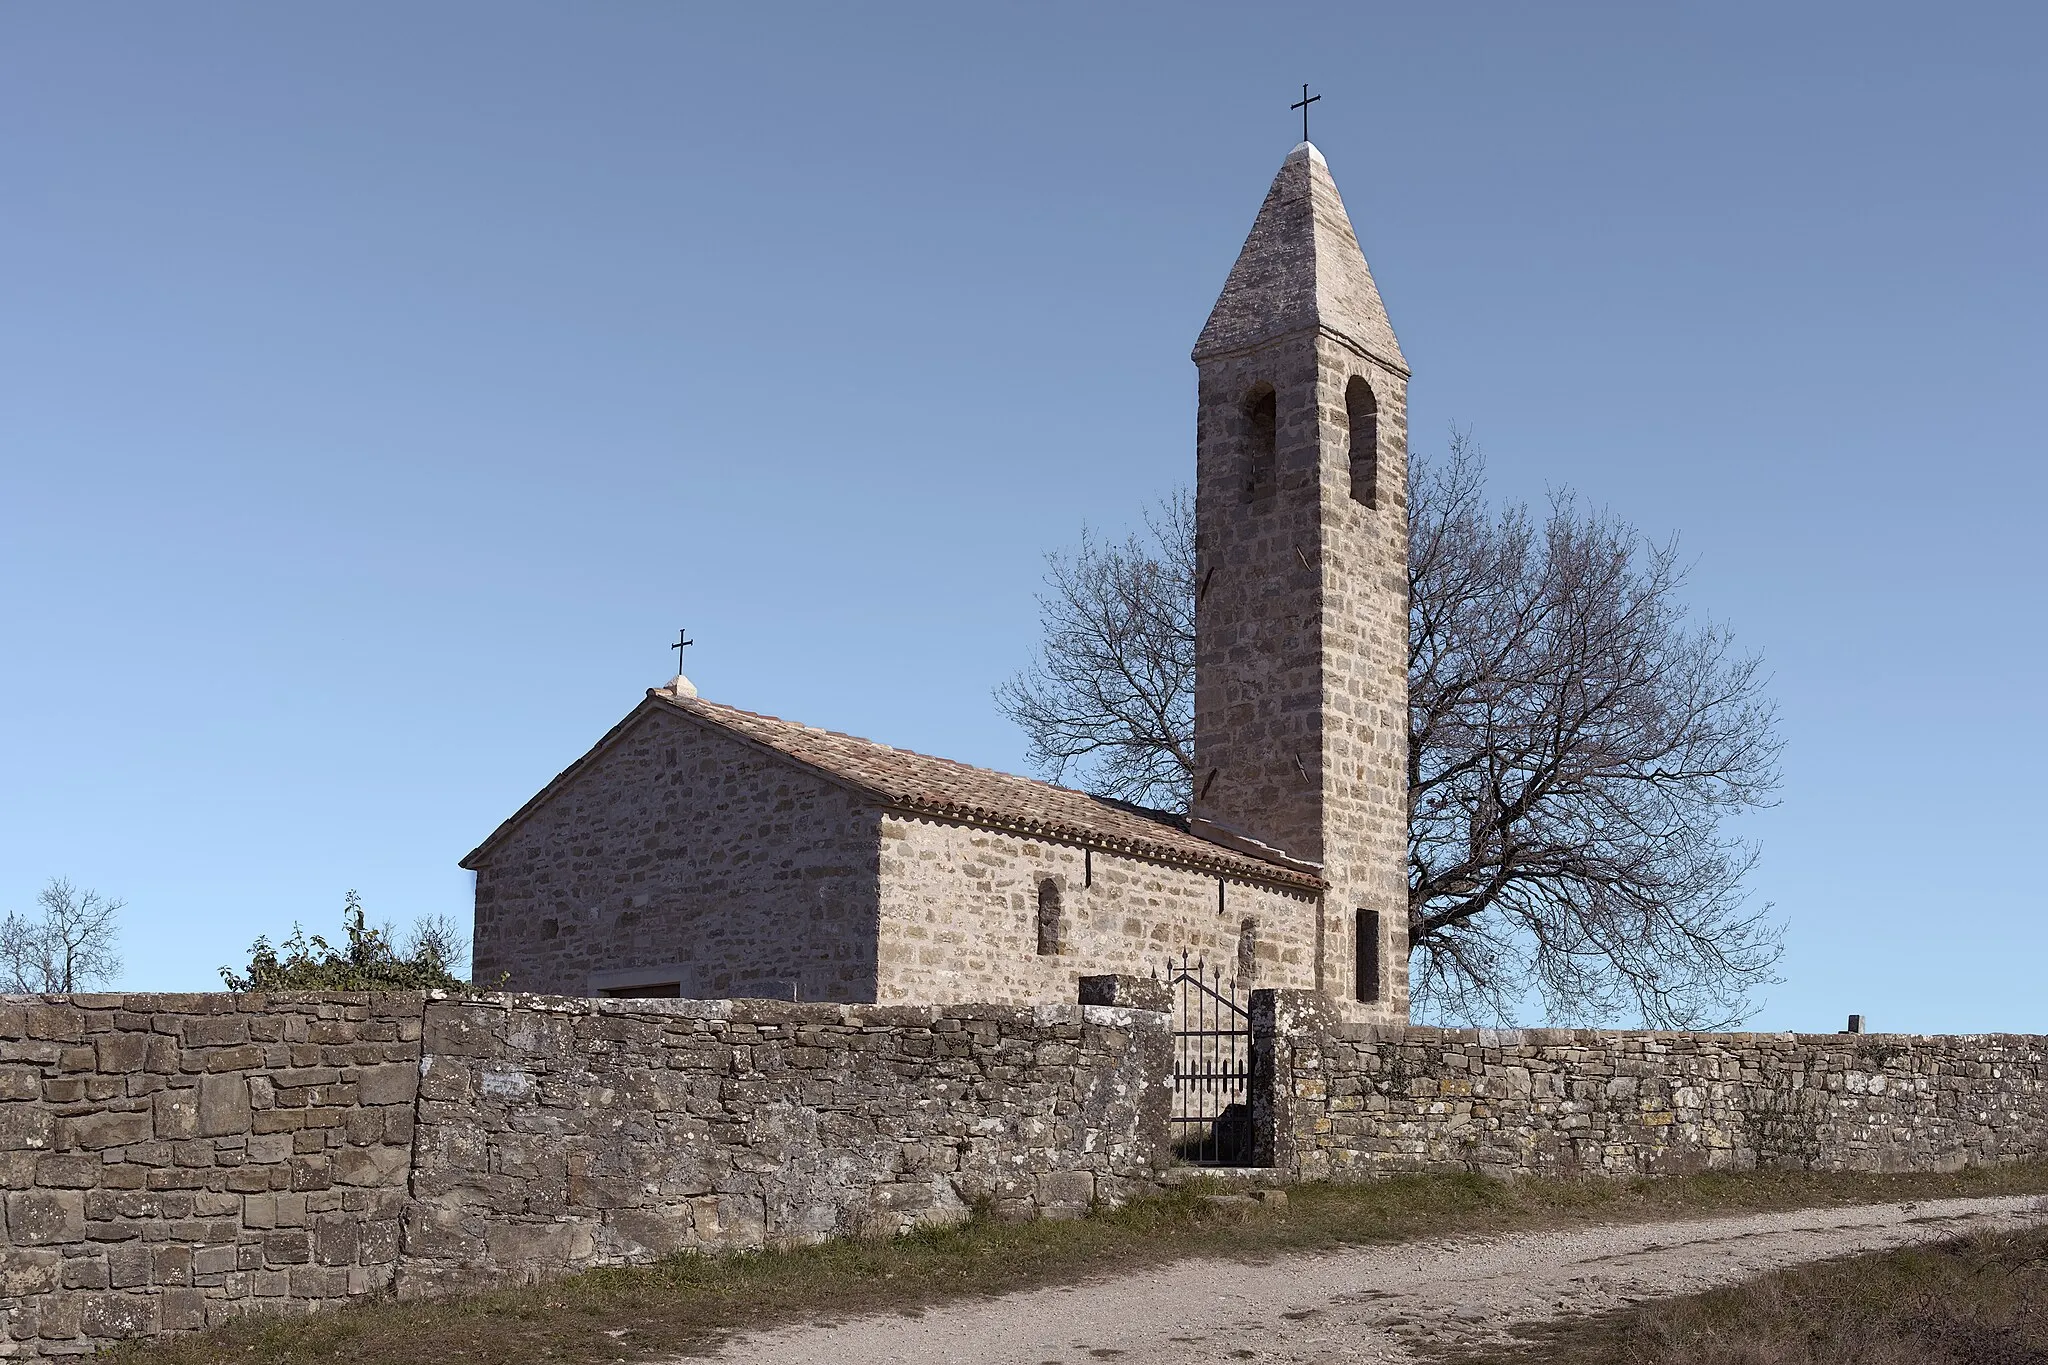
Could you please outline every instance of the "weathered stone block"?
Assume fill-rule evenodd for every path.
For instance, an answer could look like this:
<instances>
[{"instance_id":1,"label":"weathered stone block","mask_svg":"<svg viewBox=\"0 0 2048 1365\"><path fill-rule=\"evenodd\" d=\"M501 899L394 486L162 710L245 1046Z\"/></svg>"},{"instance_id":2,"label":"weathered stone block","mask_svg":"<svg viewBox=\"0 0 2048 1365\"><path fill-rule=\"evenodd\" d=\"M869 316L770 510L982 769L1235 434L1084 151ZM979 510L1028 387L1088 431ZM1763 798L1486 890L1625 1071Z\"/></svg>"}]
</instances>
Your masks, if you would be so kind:
<instances>
[{"instance_id":1,"label":"weathered stone block","mask_svg":"<svg viewBox=\"0 0 2048 1365\"><path fill-rule=\"evenodd\" d=\"M6 1202L8 1234L16 1246L36 1246L83 1241L85 1234L84 1193L72 1190L33 1190L8 1193Z\"/></svg>"},{"instance_id":2,"label":"weathered stone block","mask_svg":"<svg viewBox=\"0 0 2048 1365\"><path fill-rule=\"evenodd\" d=\"M104 1160L96 1154L43 1155L36 1162L35 1184L42 1187L88 1190L97 1185L106 1168Z\"/></svg>"},{"instance_id":3,"label":"weathered stone block","mask_svg":"<svg viewBox=\"0 0 2048 1365\"><path fill-rule=\"evenodd\" d=\"M623 1208L612 1214L612 1225L630 1253L641 1252L655 1256L665 1255L694 1246L695 1238L690 1205L686 1200L647 1208Z\"/></svg>"},{"instance_id":4,"label":"weathered stone block","mask_svg":"<svg viewBox=\"0 0 2048 1365\"><path fill-rule=\"evenodd\" d=\"M198 1087L197 1130L200 1136L216 1136L247 1133L251 1127L252 1115L248 1084L245 1078L236 1075L208 1074L200 1078Z\"/></svg>"},{"instance_id":5,"label":"weathered stone block","mask_svg":"<svg viewBox=\"0 0 2048 1365\"><path fill-rule=\"evenodd\" d=\"M42 1298L36 1304L38 1334L46 1344L45 1349L54 1353L56 1349L46 1346L50 1340L68 1342L79 1336L81 1329L81 1311L84 1305L84 1296L76 1294L57 1294Z\"/></svg>"},{"instance_id":6,"label":"weathered stone block","mask_svg":"<svg viewBox=\"0 0 2048 1365\"><path fill-rule=\"evenodd\" d=\"M314 1229L313 1256L317 1263L328 1266L344 1266L356 1264L361 1248L362 1221L351 1214L342 1213L322 1216L316 1220Z\"/></svg>"},{"instance_id":7,"label":"weathered stone block","mask_svg":"<svg viewBox=\"0 0 2048 1365\"><path fill-rule=\"evenodd\" d=\"M9 1248L0 1258L0 1299L15 1299L57 1290L63 1258L58 1251Z\"/></svg>"},{"instance_id":8,"label":"weathered stone block","mask_svg":"<svg viewBox=\"0 0 2048 1365\"><path fill-rule=\"evenodd\" d=\"M50 1111L37 1103L0 1103L0 1150L39 1150L50 1147L54 1135L55 1119Z\"/></svg>"},{"instance_id":9,"label":"weathered stone block","mask_svg":"<svg viewBox=\"0 0 2048 1365\"><path fill-rule=\"evenodd\" d=\"M61 1273L62 1287L66 1289L104 1289L108 1287L109 1275L105 1253L100 1249L78 1254L75 1249L64 1258Z\"/></svg>"},{"instance_id":10,"label":"weathered stone block","mask_svg":"<svg viewBox=\"0 0 2048 1365\"><path fill-rule=\"evenodd\" d=\"M108 1249L106 1257L110 1289L127 1289L148 1287L150 1280L150 1248L138 1241L114 1245Z\"/></svg>"},{"instance_id":11,"label":"weathered stone block","mask_svg":"<svg viewBox=\"0 0 2048 1365\"><path fill-rule=\"evenodd\" d=\"M493 1225L486 1234L486 1244L492 1263L508 1268L566 1268L571 1262L577 1248L578 1232L576 1225L568 1222L549 1223L505 1223Z\"/></svg>"},{"instance_id":12,"label":"weathered stone block","mask_svg":"<svg viewBox=\"0 0 2048 1365\"><path fill-rule=\"evenodd\" d=\"M117 1340L151 1335L157 1330L159 1301L156 1296L143 1293L93 1293L85 1295L80 1312L80 1330L88 1337L107 1340Z\"/></svg>"},{"instance_id":13,"label":"weathered stone block","mask_svg":"<svg viewBox=\"0 0 2048 1365\"><path fill-rule=\"evenodd\" d=\"M422 1047L429 1057L496 1057L503 1051L496 1032L504 1023L504 1010L487 1006L443 1003L429 1006L424 1020Z\"/></svg>"},{"instance_id":14,"label":"weathered stone block","mask_svg":"<svg viewBox=\"0 0 2048 1365\"><path fill-rule=\"evenodd\" d=\"M84 1018L80 1011L69 1005L33 1005L26 1009L26 1036L31 1039L59 1042L81 1043L84 1039Z\"/></svg>"},{"instance_id":15,"label":"weathered stone block","mask_svg":"<svg viewBox=\"0 0 2048 1365\"><path fill-rule=\"evenodd\" d=\"M215 1015L184 1019L180 1022L178 1034L184 1046L190 1048L224 1047L245 1044L250 1041L249 1026L246 1018L238 1015Z\"/></svg>"},{"instance_id":16,"label":"weathered stone block","mask_svg":"<svg viewBox=\"0 0 2048 1365\"><path fill-rule=\"evenodd\" d=\"M193 1252L192 1271L196 1281L201 1282L225 1275L236 1270L238 1262L237 1249L234 1245L196 1247Z\"/></svg>"},{"instance_id":17,"label":"weathered stone block","mask_svg":"<svg viewBox=\"0 0 2048 1365\"><path fill-rule=\"evenodd\" d=\"M114 1074L142 1071L146 1064L151 1035L145 1032L119 1032L97 1036L93 1043L97 1069L102 1072Z\"/></svg>"},{"instance_id":18,"label":"weathered stone block","mask_svg":"<svg viewBox=\"0 0 2048 1365\"><path fill-rule=\"evenodd\" d=\"M168 1288L160 1296L160 1329L167 1332L204 1329L207 1325L207 1299L203 1292L187 1288Z\"/></svg>"},{"instance_id":19,"label":"weathered stone block","mask_svg":"<svg viewBox=\"0 0 2048 1365\"><path fill-rule=\"evenodd\" d=\"M343 1148L333 1154L332 1169L334 1182L348 1186L386 1186L403 1184L409 1167L410 1151L400 1146L379 1144L368 1146Z\"/></svg>"},{"instance_id":20,"label":"weathered stone block","mask_svg":"<svg viewBox=\"0 0 2048 1365\"><path fill-rule=\"evenodd\" d=\"M262 1240L264 1264L273 1267L307 1263L311 1260L311 1236L305 1229L278 1229L265 1234Z\"/></svg>"}]
</instances>

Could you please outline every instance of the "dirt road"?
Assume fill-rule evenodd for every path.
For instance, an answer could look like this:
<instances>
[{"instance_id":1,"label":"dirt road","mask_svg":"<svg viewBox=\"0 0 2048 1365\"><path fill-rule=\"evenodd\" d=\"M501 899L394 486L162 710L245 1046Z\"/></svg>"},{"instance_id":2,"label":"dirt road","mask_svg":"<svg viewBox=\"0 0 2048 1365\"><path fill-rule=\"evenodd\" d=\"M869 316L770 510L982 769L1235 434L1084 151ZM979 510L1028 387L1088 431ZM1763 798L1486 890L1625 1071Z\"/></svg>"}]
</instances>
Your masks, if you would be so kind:
<instances>
[{"instance_id":1,"label":"dirt road","mask_svg":"<svg viewBox=\"0 0 2048 1365\"><path fill-rule=\"evenodd\" d=\"M1104 1360L1126 1365L1191 1365L1248 1360L1324 1364L1415 1361L1407 1345L1423 1341L1477 1341L1517 1323L1699 1290L1787 1265L1989 1228L2048 1222L2048 1199L2007 1197L1945 1200L1598 1227L1281 1257L1256 1265L1216 1260L1186 1261L1104 1280L931 1307L914 1316L876 1315L746 1334L728 1343L713 1359L761 1365L1076 1365Z\"/></svg>"}]
</instances>

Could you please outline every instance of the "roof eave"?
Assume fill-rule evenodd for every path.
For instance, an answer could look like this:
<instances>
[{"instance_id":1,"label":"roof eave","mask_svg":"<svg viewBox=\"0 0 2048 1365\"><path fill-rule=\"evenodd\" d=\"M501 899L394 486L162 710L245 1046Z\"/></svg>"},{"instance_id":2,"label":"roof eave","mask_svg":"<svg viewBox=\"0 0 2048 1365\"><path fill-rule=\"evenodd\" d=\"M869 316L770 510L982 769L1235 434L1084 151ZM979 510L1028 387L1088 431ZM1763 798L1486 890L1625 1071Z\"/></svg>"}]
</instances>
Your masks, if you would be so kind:
<instances>
[{"instance_id":1,"label":"roof eave","mask_svg":"<svg viewBox=\"0 0 2048 1365\"><path fill-rule=\"evenodd\" d=\"M1221 876L1316 893L1327 889L1321 876L1250 855L1228 856L1220 846L1217 856L1207 857L1151 841L1118 837L1069 825L1007 816L984 808L924 801L899 796L887 799L888 808L897 813L1049 840Z\"/></svg>"}]
</instances>

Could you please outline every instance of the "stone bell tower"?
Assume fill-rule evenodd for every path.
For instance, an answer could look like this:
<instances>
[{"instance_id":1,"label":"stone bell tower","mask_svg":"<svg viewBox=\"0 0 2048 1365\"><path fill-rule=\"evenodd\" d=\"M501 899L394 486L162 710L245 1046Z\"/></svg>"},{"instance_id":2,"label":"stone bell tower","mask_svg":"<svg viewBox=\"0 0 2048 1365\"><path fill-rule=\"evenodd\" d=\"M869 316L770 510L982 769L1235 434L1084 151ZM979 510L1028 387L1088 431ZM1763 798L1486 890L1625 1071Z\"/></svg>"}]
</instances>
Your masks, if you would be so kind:
<instances>
[{"instance_id":1,"label":"stone bell tower","mask_svg":"<svg viewBox=\"0 0 2048 1365\"><path fill-rule=\"evenodd\" d=\"M1409 372L1327 164L1315 146L1303 141L1284 161L1192 353L1199 370L1197 517L1195 828L1218 837L1245 836L1321 866L1327 886L1316 931L1318 987L1355 1018L1405 1023L1408 1009L1406 894L1407 765L1406 386Z\"/></svg>"}]
</instances>

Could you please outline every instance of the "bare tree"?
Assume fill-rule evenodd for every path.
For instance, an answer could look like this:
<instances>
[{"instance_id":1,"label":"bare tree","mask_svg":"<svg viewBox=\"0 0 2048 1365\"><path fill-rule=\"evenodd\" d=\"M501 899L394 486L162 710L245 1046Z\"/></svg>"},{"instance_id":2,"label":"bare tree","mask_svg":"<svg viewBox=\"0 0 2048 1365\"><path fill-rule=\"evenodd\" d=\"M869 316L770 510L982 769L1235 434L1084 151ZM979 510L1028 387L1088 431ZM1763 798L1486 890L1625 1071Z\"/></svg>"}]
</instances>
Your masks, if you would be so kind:
<instances>
[{"instance_id":1,"label":"bare tree","mask_svg":"<svg viewBox=\"0 0 2048 1365\"><path fill-rule=\"evenodd\" d=\"M119 900L107 900L94 891L76 889L67 879L55 878L37 896L41 914L33 919L10 911L0 923L0 988L16 993L69 993L111 980L122 968L117 950Z\"/></svg>"},{"instance_id":2,"label":"bare tree","mask_svg":"<svg viewBox=\"0 0 2048 1365\"><path fill-rule=\"evenodd\" d=\"M1719 1028L1743 1018L1751 991L1770 980L1780 941L1767 910L1747 911L1741 886L1756 850L1720 832L1725 818L1768 803L1778 780L1776 712L1763 695L1760 661L1739 654L1725 625L1691 623L1679 598L1685 575L1674 543L1650 544L1625 523L1558 494L1540 526L1520 506L1489 514L1483 498L1483 461L1460 435L1445 461L1419 468L1410 496L1410 929L1420 952L1412 978L1416 997L1435 1012L1459 1018L1501 1018L1532 987L1553 1019L1606 1019L1632 1006L1649 1024Z\"/></svg>"},{"instance_id":3,"label":"bare tree","mask_svg":"<svg viewBox=\"0 0 2048 1365\"><path fill-rule=\"evenodd\" d=\"M470 940L455 917L444 912L416 918L406 935L401 951L406 960L432 963L454 977L467 979L470 965Z\"/></svg>"},{"instance_id":4,"label":"bare tree","mask_svg":"<svg viewBox=\"0 0 2048 1365\"><path fill-rule=\"evenodd\" d=\"M1721 832L1724 820L1770 802L1780 742L1757 659L1738 654L1726 626L1692 623L1679 599L1685 576L1674 544L1653 545L1623 522L1559 494L1539 525L1526 508L1487 509L1482 457L1456 432L1446 459L1416 462L1410 495L1410 921L1413 999L1421 1017L1505 1022L1534 994L1552 1020L1592 1021L1632 1013L1659 1027L1723 1027L1741 1020L1781 949L1769 909L1749 910L1741 887L1756 850ZM1042 660L998 691L997 704L1026 730L1039 771L1112 796L1185 809L1192 771L1193 512L1185 495L1167 501L1142 538L1107 547L1093 541L1051 559Z\"/></svg>"},{"instance_id":5,"label":"bare tree","mask_svg":"<svg viewBox=\"0 0 2048 1365\"><path fill-rule=\"evenodd\" d=\"M1086 528L1076 551L1048 555L1047 591L1038 598L1045 638L1039 661L997 689L996 705L1026 731L1030 764L1055 782L1074 776L1101 796L1184 811L1190 801L1193 754L1195 554L1193 501L1183 489L1170 495L1144 517L1144 530L1119 543L1098 541Z\"/></svg>"}]
</instances>

